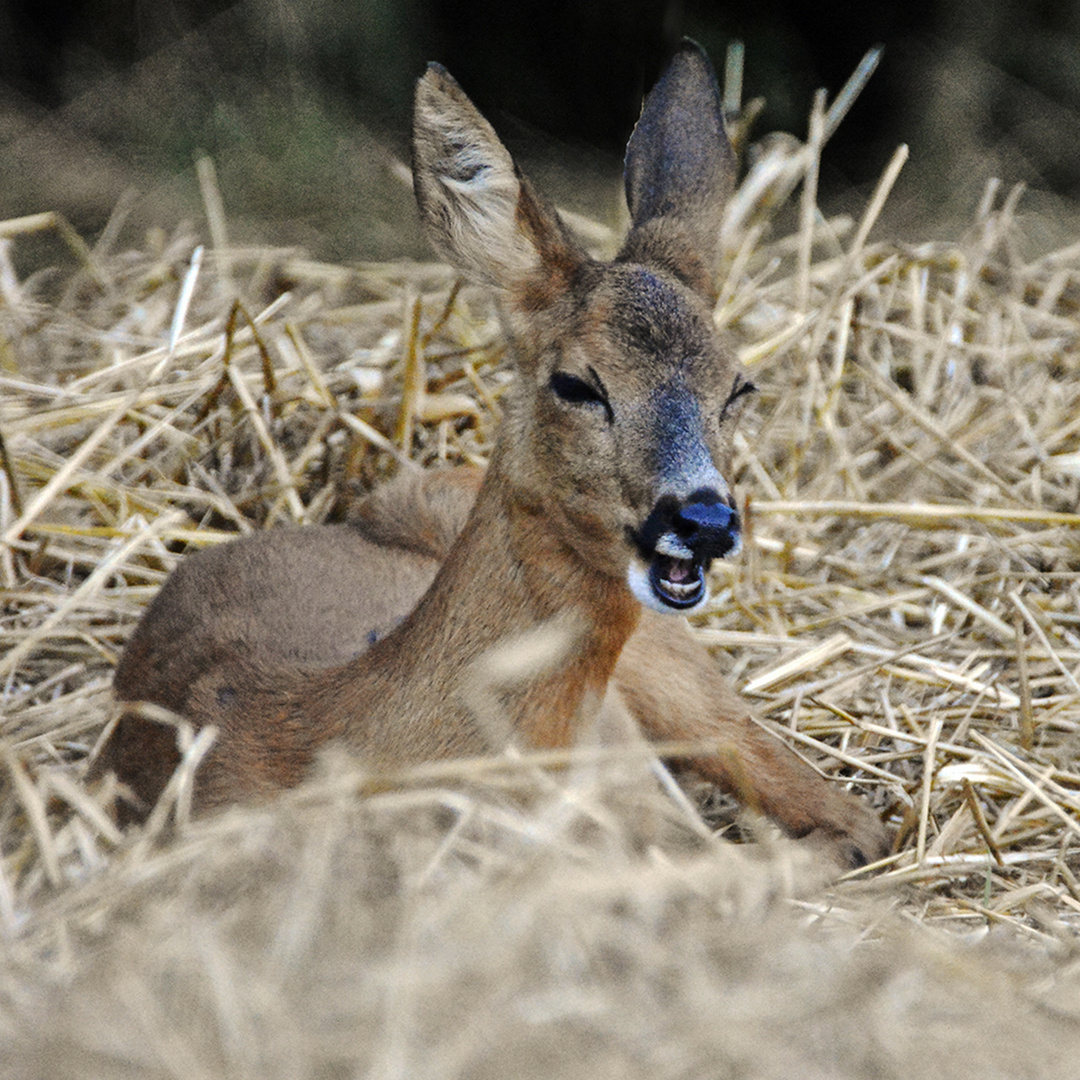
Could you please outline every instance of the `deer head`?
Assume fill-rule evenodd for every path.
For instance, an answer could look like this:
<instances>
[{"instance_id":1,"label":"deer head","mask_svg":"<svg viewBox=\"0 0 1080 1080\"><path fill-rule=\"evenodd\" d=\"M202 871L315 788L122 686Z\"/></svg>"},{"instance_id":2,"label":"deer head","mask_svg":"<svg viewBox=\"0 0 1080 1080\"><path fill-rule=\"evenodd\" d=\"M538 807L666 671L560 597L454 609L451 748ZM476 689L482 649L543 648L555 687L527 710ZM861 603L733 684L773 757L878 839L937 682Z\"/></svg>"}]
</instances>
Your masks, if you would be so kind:
<instances>
[{"instance_id":1,"label":"deer head","mask_svg":"<svg viewBox=\"0 0 1080 1080\"><path fill-rule=\"evenodd\" d=\"M712 320L721 215L733 187L734 160L724 129L719 90L709 61L699 46L686 42L648 97L627 149L625 175L632 226L620 254L608 264L592 259L569 234L554 211L537 196L491 128L444 68L432 64L417 85L414 129L414 182L422 219L435 248L466 275L498 290L518 378L490 469L509 497L594 571L623 580L641 602L660 611L691 611L707 600L706 571L712 561L739 548L739 521L724 473L730 467L731 433L750 385L716 332Z\"/></svg>"}]
</instances>

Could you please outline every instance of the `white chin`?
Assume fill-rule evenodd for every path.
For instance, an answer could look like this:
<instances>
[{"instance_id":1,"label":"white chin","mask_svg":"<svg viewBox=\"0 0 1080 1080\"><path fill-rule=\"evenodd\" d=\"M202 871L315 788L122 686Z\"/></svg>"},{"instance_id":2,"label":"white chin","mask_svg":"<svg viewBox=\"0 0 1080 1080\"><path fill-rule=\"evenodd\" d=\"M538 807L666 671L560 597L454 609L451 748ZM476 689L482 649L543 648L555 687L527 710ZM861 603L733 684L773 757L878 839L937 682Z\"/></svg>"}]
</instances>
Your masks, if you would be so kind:
<instances>
[{"instance_id":1,"label":"white chin","mask_svg":"<svg viewBox=\"0 0 1080 1080\"><path fill-rule=\"evenodd\" d=\"M655 593L649 580L648 566L636 558L631 560L627 572L627 583L632 593L643 606L667 615L688 615L703 608L708 600L708 588L704 590L701 599L691 607L675 608L663 602Z\"/></svg>"}]
</instances>

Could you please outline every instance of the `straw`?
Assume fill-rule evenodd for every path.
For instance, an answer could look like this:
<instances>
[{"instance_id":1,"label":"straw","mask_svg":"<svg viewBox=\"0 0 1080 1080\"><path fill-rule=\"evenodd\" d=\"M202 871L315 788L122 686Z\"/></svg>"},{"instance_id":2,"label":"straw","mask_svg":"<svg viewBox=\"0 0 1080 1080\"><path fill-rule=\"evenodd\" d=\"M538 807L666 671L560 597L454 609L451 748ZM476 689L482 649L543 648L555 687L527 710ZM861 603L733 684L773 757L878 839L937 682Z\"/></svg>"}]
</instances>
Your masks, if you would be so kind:
<instances>
[{"instance_id":1,"label":"straw","mask_svg":"<svg viewBox=\"0 0 1080 1080\"><path fill-rule=\"evenodd\" d=\"M794 892L789 849L678 774L679 789L643 747L436 764L382 775L333 768L273 806L243 808L209 821L187 821L192 777L213 733L189 734L184 762L146 832L128 839L102 813L106 796L85 781L85 759L115 713L107 689L125 639L166 573L192 550L287 520L347 519L353 499L409 460L420 468L481 462L489 456L508 377L500 325L490 298L435 264L327 266L291 253L229 247L224 207L207 166L201 168L215 257L200 259L201 238L178 231L160 251L85 249L56 307L5 269L5 367L0 379L0 518L5 586L0 652L5 784L0 785L0 920L10 941L24 943L32 985L87 963L94 929L138 917L187 925L160 897L209 909L199 867L226 898L243 890L245 858L270 882L297 852L332 904L342 883L327 860L376 865L392 849L393 885L364 884L371 905L392 894L402 905L386 941L447 942L446 923L482 916L454 893L467 870L492 896L522 868L550 910L575 891L617 896L621 930L604 931L662 962L661 927L679 924L680 896L751 914ZM916 245L893 238L881 209L906 154L898 150L857 222L824 222L812 188L832 114L817 103L810 144L775 150L768 177L752 174L724 228L728 266L718 316L760 390L733 442L732 480L745 507L745 554L715 566L712 605L692 626L770 731L809 754L836 784L857 790L900 837L893 857L807 907L827 927L854 927L863 940L896 942L860 899L871 892L912 925L983 933L992 923L1040 945L1070 940L1080 917L1080 545L1080 370L1075 359L1080 247L1073 239L1045 255L1023 255L1023 200L989 189L966 236ZM321 894L292 881L285 926L264 912L274 965L296 972L296 957L318 944ZM372 1041L389 1076L425 1025L383 1012ZM394 981L402 1010L421 1000L422 964L400 969L376 949L369 977ZM777 237L775 192L807 177L796 234ZM223 1004L218 1013L253 1075L265 1075L257 1038ZM723 834L756 836L727 879L728 846L709 839L690 802ZM489 920L489 935L510 937L537 914L526 906ZM64 228L55 214L0 223L9 244L31 229ZM291 291L266 300L264 266L279 259ZM647 943L625 924L644 910L657 913ZM721 747L659 747L673 762ZM1038 1023L1014 998L995 1015ZM1072 978L1064 965L1044 976L1054 994ZM582 975L571 948L550 962ZM346 815L350 830L326 829L326 814ZM614 770L633 778L627 787L602 780ZM499 986L504 969L469 985ZM195 962L169 937L160 947ZM742 861L770 866L762 881ZM527 1008L557 1008L539 994ZM114 302L121 289L140 304Z\"/></svg>"}]
</instances>

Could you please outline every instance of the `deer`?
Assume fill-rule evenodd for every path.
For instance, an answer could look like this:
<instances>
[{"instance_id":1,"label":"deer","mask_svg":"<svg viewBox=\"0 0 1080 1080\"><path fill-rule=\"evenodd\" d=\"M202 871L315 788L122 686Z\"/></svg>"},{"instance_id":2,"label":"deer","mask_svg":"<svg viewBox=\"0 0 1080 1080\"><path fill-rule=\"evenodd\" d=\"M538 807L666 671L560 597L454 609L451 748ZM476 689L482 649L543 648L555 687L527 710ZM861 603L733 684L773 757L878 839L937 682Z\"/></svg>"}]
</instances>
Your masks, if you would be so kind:
<instances>
[{"instance_id":1,"label":"deer","mask_svg":"<svg viewBox=\"0 0 1080 1080\"><path fill-rule=\"evenodd\" d=\"M187 556L167 580L131 634L114 674L115 695L124 708L91 769L113 772L130 793L132 818L152 807L180 759L174 728L140 715L134 704L148 701L218 734L194 778L197 811L267 796L304 780L322 748L339 743L375 770L502 752L503 737L522 750L570 749L614 701L649 740L702 747L675 765L732 793L793 836L818 839L845 866L862 866L887 852L887 832L867 802L843 790L761 726L681 618L709 602L708 569L741 547L740 517L729 481L736 424L754 388L714 323L722 216L737 175L715 75L705 51L687 40L647 96L627 147L624 184L631 222L622 249L607 263L590 256L524 176L487 121L444 68L432 63L416 84L412 143L414 187L420 218L434 249L465 278L495 292L515 374L488 466L404 472L361 502L351 523L267 529ZM503 728L482 721L467 690L487 656L554 626L564 642L556 661L534 666L496 688Z\"/></svg>"}]
</instances>

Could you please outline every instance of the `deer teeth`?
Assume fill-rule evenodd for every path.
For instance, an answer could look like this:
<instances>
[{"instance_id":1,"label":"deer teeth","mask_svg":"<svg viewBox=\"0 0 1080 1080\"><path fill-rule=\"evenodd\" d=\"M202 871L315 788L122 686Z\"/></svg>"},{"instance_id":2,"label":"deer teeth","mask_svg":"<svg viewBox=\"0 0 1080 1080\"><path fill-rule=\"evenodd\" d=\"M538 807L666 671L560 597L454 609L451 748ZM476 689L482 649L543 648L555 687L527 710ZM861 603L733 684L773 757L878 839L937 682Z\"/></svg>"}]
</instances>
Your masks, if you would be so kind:
<instances>
[{"instance_id":1,"label":"deer teeth","mask_svg":"<svg viewBox=\"0 0 1080 1080\"><path fill-rule=\"evenodd\" d=\"M704 573L701 564L694 560L679 558L659 554L654 557L651 565L649 577L651 586L656 596L669 607L684 608L693 606L701 600L705 588Z\"/></svg>"}]
</instances>

